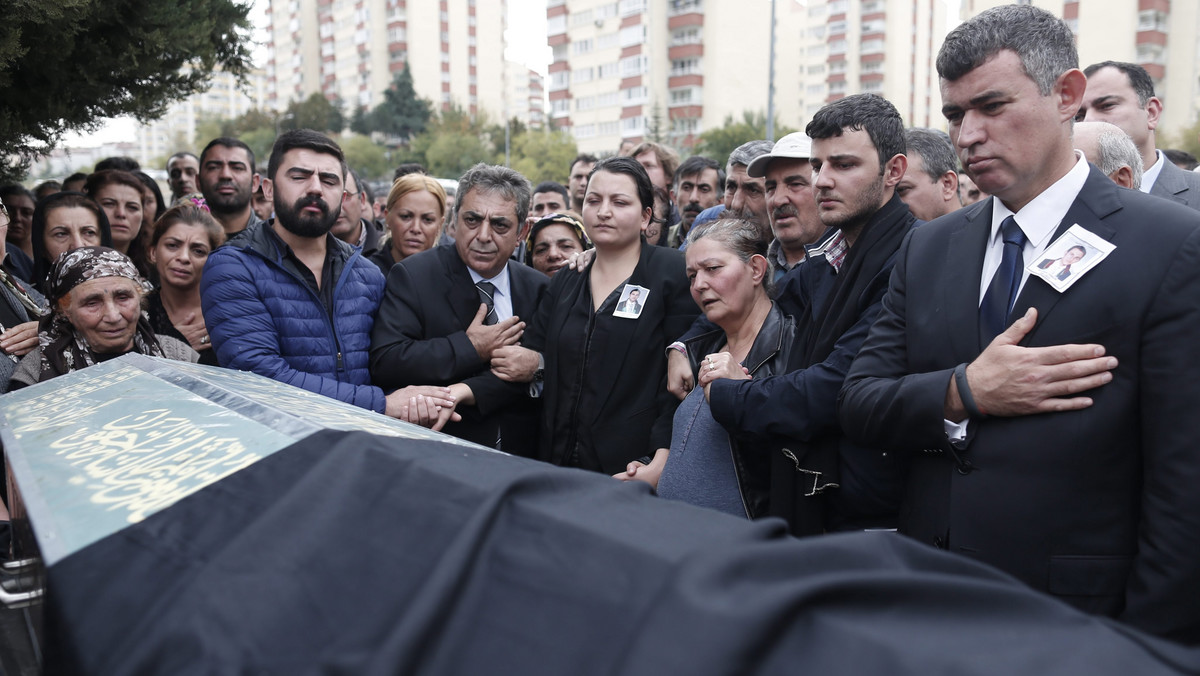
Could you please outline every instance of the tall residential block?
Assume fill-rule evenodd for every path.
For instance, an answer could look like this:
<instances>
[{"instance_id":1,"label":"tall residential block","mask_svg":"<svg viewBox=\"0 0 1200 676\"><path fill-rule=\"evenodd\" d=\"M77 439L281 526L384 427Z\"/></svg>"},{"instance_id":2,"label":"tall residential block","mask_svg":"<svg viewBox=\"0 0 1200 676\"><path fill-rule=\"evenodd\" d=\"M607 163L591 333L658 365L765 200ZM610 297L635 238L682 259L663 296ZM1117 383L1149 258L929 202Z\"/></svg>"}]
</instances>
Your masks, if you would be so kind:
<instances>
[{"instance_id":1,"label":"tall residential block","mask_svg":"<svg viewBox=\"0 0 1200 676\"><path fill-rule=\"evenodd\" d=\"M704 130L722 126L727 117L741 119L744 113L766 114L768 103L772 0L548 0L548 38L553 55L549 78L550 119L558 126L571 129L582 152L613 153L624 140L637 142L654 135L686 151ZM827 102L852 93L875 92L892 100L911 125L942 126L933 60L946 29L943 0L835 0L831 2L776 0L774 102L777 125L802 129L815 111Z\"/></svg>"},{"instance_id":2,"label":"tall residential block","mask_svg":"<svg viewBox=\"0 0 1200 676\"><path fill-rule=\"evenodd\" d=\"M494 120L502 119L512 93L504 53L506 0L270 0L268 7L268 107L279 110L316 92L351 107L374 107L405 64L410 69L417 94L444 109L454 104L473 114L484 111Z\"/></svg>"}]
</instances>

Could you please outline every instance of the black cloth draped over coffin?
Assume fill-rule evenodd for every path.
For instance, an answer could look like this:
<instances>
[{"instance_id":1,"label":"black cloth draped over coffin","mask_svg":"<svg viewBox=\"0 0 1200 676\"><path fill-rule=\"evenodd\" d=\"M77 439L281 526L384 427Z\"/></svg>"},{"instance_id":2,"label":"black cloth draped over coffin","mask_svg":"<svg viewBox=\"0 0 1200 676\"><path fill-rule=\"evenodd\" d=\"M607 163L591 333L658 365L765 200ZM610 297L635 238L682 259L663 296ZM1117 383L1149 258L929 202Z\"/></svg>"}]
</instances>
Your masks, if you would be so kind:
<instances>
[{"instance_id":1,"label":"black cloth draped over coffin","mask_svg":"<svg viewBox=\"0 0 1200 676\"><path fill-rule=\"evenodd\" d=\"M862 533L795 540L787 536L782 521L751 522L652 497L644 486L620 484L608 477L438 442L323 430L51 566L47 604L47 672L95 674L707 674L762 673L931 674L1126 674L1193 673L1200 669L1200 653L1144 636L1109 620L1086 616L984 566L887 533Z\"/></svg>"}]
</instances>

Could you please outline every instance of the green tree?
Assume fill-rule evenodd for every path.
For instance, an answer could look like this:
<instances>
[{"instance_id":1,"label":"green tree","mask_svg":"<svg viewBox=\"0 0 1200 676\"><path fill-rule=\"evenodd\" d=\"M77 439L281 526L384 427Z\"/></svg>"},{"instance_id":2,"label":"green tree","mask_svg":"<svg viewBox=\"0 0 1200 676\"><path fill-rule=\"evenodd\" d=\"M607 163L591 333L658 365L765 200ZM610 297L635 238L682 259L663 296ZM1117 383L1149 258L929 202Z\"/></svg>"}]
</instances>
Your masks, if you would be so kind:
<instances>
[{"instance_id":1,"label":"green tree","mask_svg":"<svg viewBox=\"0 0 1200 676\"><path fill-rule=\"evenodd\" d=\"M423 163L431 175L456 178L471 166L479 162L493 162L496 150L494 144L496 127L489 124L487 116L483 111L473 117L458 106L453 106L434 117L423 132L412 139L407 153L403 154L400 162L414 161ZM499 127L500 131L499 142L503 144L503 128Z\"/></svg>"},{"instance_id":2,"label":"green tree","mask_svg":"<svg viewBox=\"0 0 1200 676\"><path fill-rule=\"evenodd\" d=\"M561 132L529 130L513 138L511 146L512 167L521 173L535 185L544 181L556 181L565 184L565 179L570 163L577 154L576 143L571 135Z\"/></svg>"},{"instance_id":3,"label":"green tree","mask_svg":"<svg viewBox=\"0 0 1200 676\"><path fill-rule=\"evenodd\" d=\"M338 97L331 101L319 92L315 92L306 99L289 103L284 113L280 118L279 125L281 130L308 129L332 133L340 133L345 126L345 119L341 107L341 102Z\"/></svg>"},{"instance_id":4,"label":"green tree","mask_svg":"<svg viewBox=\"0 0 1200 676\"><path fill-rule=\"evenodd\" d=\"M731 152L739 146L749 141L766 138L766 120L764 112L753 113L745 110L741 121L735 122L732 115L726 117L721 127L707 130L701 133L699 142L696 148L696 153L710 158L720 163L724 163ZM775 135L777 139L796 130L781 125L777 122L775 126Z\"/></svg>"},{"instance_id":5,"label":"green tree","mask_svg":"<svg viewBox=\"0 0 1200 676\"><path fill-rule=\"evenodd\" d=\"M412 75L405 63L405 68L396 74L391 85L384 93L384 100L370 112L360 109L356 110L351 121L351 131L362 134L380 133L395 138L398 145L408 145L413 137L424 131L429 123L432 115L432 106L429 101L418 97L413 87Z\"/></svg>"},{"instance_id":6,"label":"green tree","mask_svg":"<svg viewBox=\"0 0 1200 676\"><path fill-rule=\"evenodd\" d=\"M0 155L18 156L17 164L0 167L0 173L23 174L32 158L56 145L66 131L93 129L103 118L131 115L145 122L160 116L169 103L206 89L216 67L242 77L250 68L248 0L20 0L6 5L0 28Z\"/></svg>"},{"instance_id":7,"label":"green tree","mask_svg":"<svg viewBox=\"0 0 1200 676\"><path fill-rule=\"evenodd\" d=\"M383 178L390 178L392 167L388 161L386 148L375 143L369 137L359 134L341 140L339 142L345 156L347 164L353 169L357 171L363 180L375 180Z\"/></svg>"}]
</instances>

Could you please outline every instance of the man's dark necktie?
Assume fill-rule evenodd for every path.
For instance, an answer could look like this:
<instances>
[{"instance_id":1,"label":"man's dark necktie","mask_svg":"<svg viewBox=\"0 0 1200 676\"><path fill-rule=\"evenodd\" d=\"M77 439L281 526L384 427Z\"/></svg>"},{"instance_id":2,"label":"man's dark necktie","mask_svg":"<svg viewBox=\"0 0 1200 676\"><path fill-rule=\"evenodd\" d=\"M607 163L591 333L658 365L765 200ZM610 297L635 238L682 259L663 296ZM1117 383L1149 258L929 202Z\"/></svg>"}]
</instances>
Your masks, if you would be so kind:
<instances>
[{"instance_id":1,"label":"man's dark necktie","mask_svg":"<svg viewBox=\"0 0 1200 676\"><path fill-rule=\"evenodd\" d=\"M1023 262L1023 248L1026 241L1025 235L1013 217L1009 216L1002 222L1001 233L1003 240L1003 252L1001 261L980 303L979 322L981 346L985 347L998 335L1006 329L1009 323L1009 314L1016 299L1022 276Z\"/></svg>"},{"instance_id":2,"label":"man's dark necktie","mask_svg":"<svg viewBox=\"0 0 1200 676\"><path fill-rule=\"evenodd\" d=\"M493 325L497 323L498 319L494 302L495 286L491 283L487 281L481 281L474 284L477 288L481 302L487 306L487 313L483 322L484 325Z\"/></svg>"}]
</instances>

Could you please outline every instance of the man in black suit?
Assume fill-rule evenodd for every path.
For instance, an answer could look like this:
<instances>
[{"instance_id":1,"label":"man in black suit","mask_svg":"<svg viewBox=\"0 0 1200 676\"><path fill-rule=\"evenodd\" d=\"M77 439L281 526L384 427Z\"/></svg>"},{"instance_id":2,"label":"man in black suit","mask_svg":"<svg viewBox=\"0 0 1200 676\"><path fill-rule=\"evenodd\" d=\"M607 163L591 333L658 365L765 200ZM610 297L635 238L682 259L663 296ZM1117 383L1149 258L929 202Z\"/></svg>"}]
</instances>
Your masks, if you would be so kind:
<instances>
[{"instance_id":1,"label":"man in black suit","mask_svg":"<svg viewBox=\"0 0 1200 676\"><path fill-rule=\"evenodd\" d=\"M1163 106L1161 100L1155 96L1153 80L1142 66L1130 63L1106 61L1088 66L1084 71L1088 81L1083 104L1077 114L1077 120L1109 122L1122 129L1137 145L1143 161L1143 175L1140 189L1145 192L1181 203L1200 211L1200 174L1182 170L1156 149L1156 131Z\"/></svg>"},{"instance_id":2,"label":"man in black suit","mask_svg":"<svg viewBox=\"0 0 1200 676\"><path fill-rule=\"evenodd\" d=\"M949 33L937 58L944 112L963 165L981 189L994 196L914 230L901 250L882 312L846 378L839 417L848 434L865 445L887 447L907 467L907 485L901 506L900 529L914 538L990 563L1035 587L1088 611L1117 617L1145 631L1193 643L1200 640L1200 490L1200 422L1200 363L1191 356L1200 323L1200 218L1182 206L1119 188L1072 150L1071 126L1086 87L1069 27L1042 9L1012 5L985 11ZM1062 293L1023 269L1074 224L1111 242L1116 248Z\"/></svg>"},{"instance_id":3,"label":"man in black suit","mask_svg":"<svg viewBox=\"0 0 1200 676\"><path fill-rule=\"evenodd\" d=\"M384 297L372 333L371 362L372 381L386 390L417 384L450 386L457 407L439 411L443 422L453 414L462 419L447 422L444 431L464 439L517 454L530 455L536 452L537 402L524 395L526 385L501 382L488 368L494 349L519 342L525 326L523 319L532 317L550 278L510 258L518 242L524 239L531 196L529 182L518 173L508 168L478 164L461 176L454 216L455 242L407 258L390 271Z\"/></svg>"}]
</instances>

